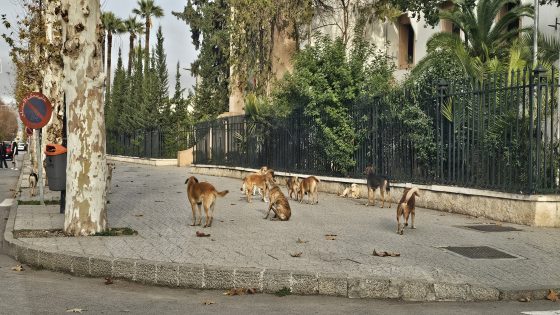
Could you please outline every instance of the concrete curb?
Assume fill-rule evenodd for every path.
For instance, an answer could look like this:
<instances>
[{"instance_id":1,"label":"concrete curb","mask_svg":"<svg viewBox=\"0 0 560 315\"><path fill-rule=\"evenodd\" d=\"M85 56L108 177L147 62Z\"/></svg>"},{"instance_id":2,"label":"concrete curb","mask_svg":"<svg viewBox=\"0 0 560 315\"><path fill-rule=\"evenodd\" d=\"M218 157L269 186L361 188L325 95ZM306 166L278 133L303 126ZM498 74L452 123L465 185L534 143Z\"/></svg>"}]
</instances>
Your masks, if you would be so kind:
<instances>
[{"instance_id":1,"label":"concrete curb","mask_svg":"<svg viewBox=\"0 0 560 315\"><path fill-rule=\"evenodd\" d=\"M164 159L146 158L134 157L114 155L107 155L107 161L115 161L131 163L146 165L155 166L178 166L177 158L171 159Z\"/></svg>"}]
</instances>

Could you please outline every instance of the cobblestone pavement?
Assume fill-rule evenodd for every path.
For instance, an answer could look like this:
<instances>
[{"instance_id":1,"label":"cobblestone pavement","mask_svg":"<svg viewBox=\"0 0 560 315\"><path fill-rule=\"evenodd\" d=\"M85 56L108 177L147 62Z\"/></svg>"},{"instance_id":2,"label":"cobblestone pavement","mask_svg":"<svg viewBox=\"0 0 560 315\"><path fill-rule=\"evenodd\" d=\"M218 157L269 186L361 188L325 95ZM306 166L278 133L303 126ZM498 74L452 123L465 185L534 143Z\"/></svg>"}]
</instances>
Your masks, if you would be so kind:
<instances>
[{"instance_id":1,"label":"cobblestone pavement","mask_svg":"<svg viewBox=\"0 0 560 315\"><path fill-rule=\"evenodd\" d=\"M396 234L395 204L390 209L364 206L365 200L344 199L335 195L319 193L319 205L300 204L291 200L292 218L287 222L263 220L267 204L255 197L250 205L240 193L240 179L196 175L199 179L213 183L219 191L229 189L229 194L217 201L214 222L212 228L191 227L191 209L187 202L185 179L191 175L188 168L143 166L118 162L114 171L108 213L110 227L130 227L138 231L139 235L123 237L49 238L20 239L28 243L57 250L63 250L89 255L106 255L116 258L127 258L233 267L253 267L347 274L351 276L381 276L399 279L477 283L501 289L525 289L555 287L560 283L560 269L557 264L560 257L560 229L542 228L505 224L522 230L511 232L481 232L465 228L464 225L496 223L489 220L417 208L416 230L406 229L402 236ZM24 207L18 208L15 229L26 229L31 217L34 225L43 228L54 227L61 228L62 222L57 206L48 206L32 213ZM518 257L514 259L470 259L448 252L441 248L447 246L490 246ZM373 249L399 252L401 257L376 257L372 255ZM210 237L195 237L196 230L210 233ZM327 240L325 234L336 234L335 240ZM300 253L302 257L293 257L289 254Z\"/></svg>"}]
</instances>

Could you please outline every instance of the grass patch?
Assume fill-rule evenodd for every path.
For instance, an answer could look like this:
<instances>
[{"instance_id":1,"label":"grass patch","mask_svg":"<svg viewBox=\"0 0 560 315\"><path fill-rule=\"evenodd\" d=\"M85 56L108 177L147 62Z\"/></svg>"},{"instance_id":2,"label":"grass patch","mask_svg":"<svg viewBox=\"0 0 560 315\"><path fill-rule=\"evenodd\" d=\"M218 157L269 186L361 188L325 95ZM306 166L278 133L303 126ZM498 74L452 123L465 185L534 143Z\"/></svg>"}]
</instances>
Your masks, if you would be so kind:
<instances>
[{"instance_id":1,"label":"grass patch","mask_svg":"<svg viewBox=\"0 0 560 315\"><path fill-rule=\"evenodd\" d=\"M128 227L124 228L110 228L105 231L96 233L92 236L112 236L131 235L138 235L138 232Z\"/></svg>"},{"instance_id":2,"label":"grass patch","mask_svg":"<svg viewBox=\"0 0 560 315\"><path fill-rule=\"evenodd\" d=\"M18 205L39 205L41 204L39 200L18 200ZM58 200L44 200L44 204L47 205L60 205L60 201Z\"/></svg>"},{"instance_id":3,"label":"grass patch","mask_svg":"<svg viewBox=\"0 0 560 315\"><path fill-rule=\"evenodd\" d=\"M283 287L283 288L279 290L274 293L275 295L280 297L287 296L292 294L289 288L285 287Z\"/></svg>"}]
</instances>

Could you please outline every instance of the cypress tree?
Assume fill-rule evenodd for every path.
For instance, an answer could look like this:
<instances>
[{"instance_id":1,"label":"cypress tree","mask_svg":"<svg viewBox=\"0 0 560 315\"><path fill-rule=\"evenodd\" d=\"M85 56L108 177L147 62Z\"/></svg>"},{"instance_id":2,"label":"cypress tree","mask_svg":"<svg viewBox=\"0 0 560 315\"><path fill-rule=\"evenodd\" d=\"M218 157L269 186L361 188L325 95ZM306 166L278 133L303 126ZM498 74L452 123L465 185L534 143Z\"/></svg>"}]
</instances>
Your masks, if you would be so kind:
<instances>
[{"instance_id":1,"label":"cypress tree","mask_svg":"<svg viewBox=\"0 0 560 315\"><path fill-rule=\"evenodd\" d=\"M106 119L107 129L113 131L123 131L124 129L122 123L121 116L123 112L123 108L127 100L127 96L128 84L126 75L126 71L123 66L121 49L119 49L118 56L117 66L114 77L112 91L109 104L105 112L106 114Z\"/></svg>"}]
</instances>

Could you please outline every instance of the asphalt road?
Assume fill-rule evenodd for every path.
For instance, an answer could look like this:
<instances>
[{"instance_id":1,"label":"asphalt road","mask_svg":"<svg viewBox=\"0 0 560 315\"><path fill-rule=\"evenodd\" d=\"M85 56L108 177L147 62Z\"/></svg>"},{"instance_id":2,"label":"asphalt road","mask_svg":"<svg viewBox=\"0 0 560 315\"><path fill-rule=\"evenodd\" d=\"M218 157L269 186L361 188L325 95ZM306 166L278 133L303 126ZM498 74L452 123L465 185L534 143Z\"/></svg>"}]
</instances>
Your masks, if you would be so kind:
<instances>
[{"instance_id":1,"label":"asphalt road","mask_svg":"<svg viewBox=\"0 0 560 315\"><path fill-rule=\"evenodd\" d=\"M398 301L363 300L317 296L292 296L278 297L274 295L263 294L236 296L225 296L222 291L176 289L146 286L117 280L112 284L106 285L104 279L80 278L60 273L32 269L24 265L25 270L18 272L11 269L18 264L13 259L3 254L0 248L0 314L64 314L73 309L88 314L245 314L417 314L520 314L533 311L558 311L552 312L527 314L560 314L560 302L540 301L526 303L516 302L470 303L414 303ZM19 172L8 170L0 170L0 203L6 198L12 198ZM0 241L3 237L3 231L8 211L8 207L0 207Z\"/></svg>"}]
</instances>

